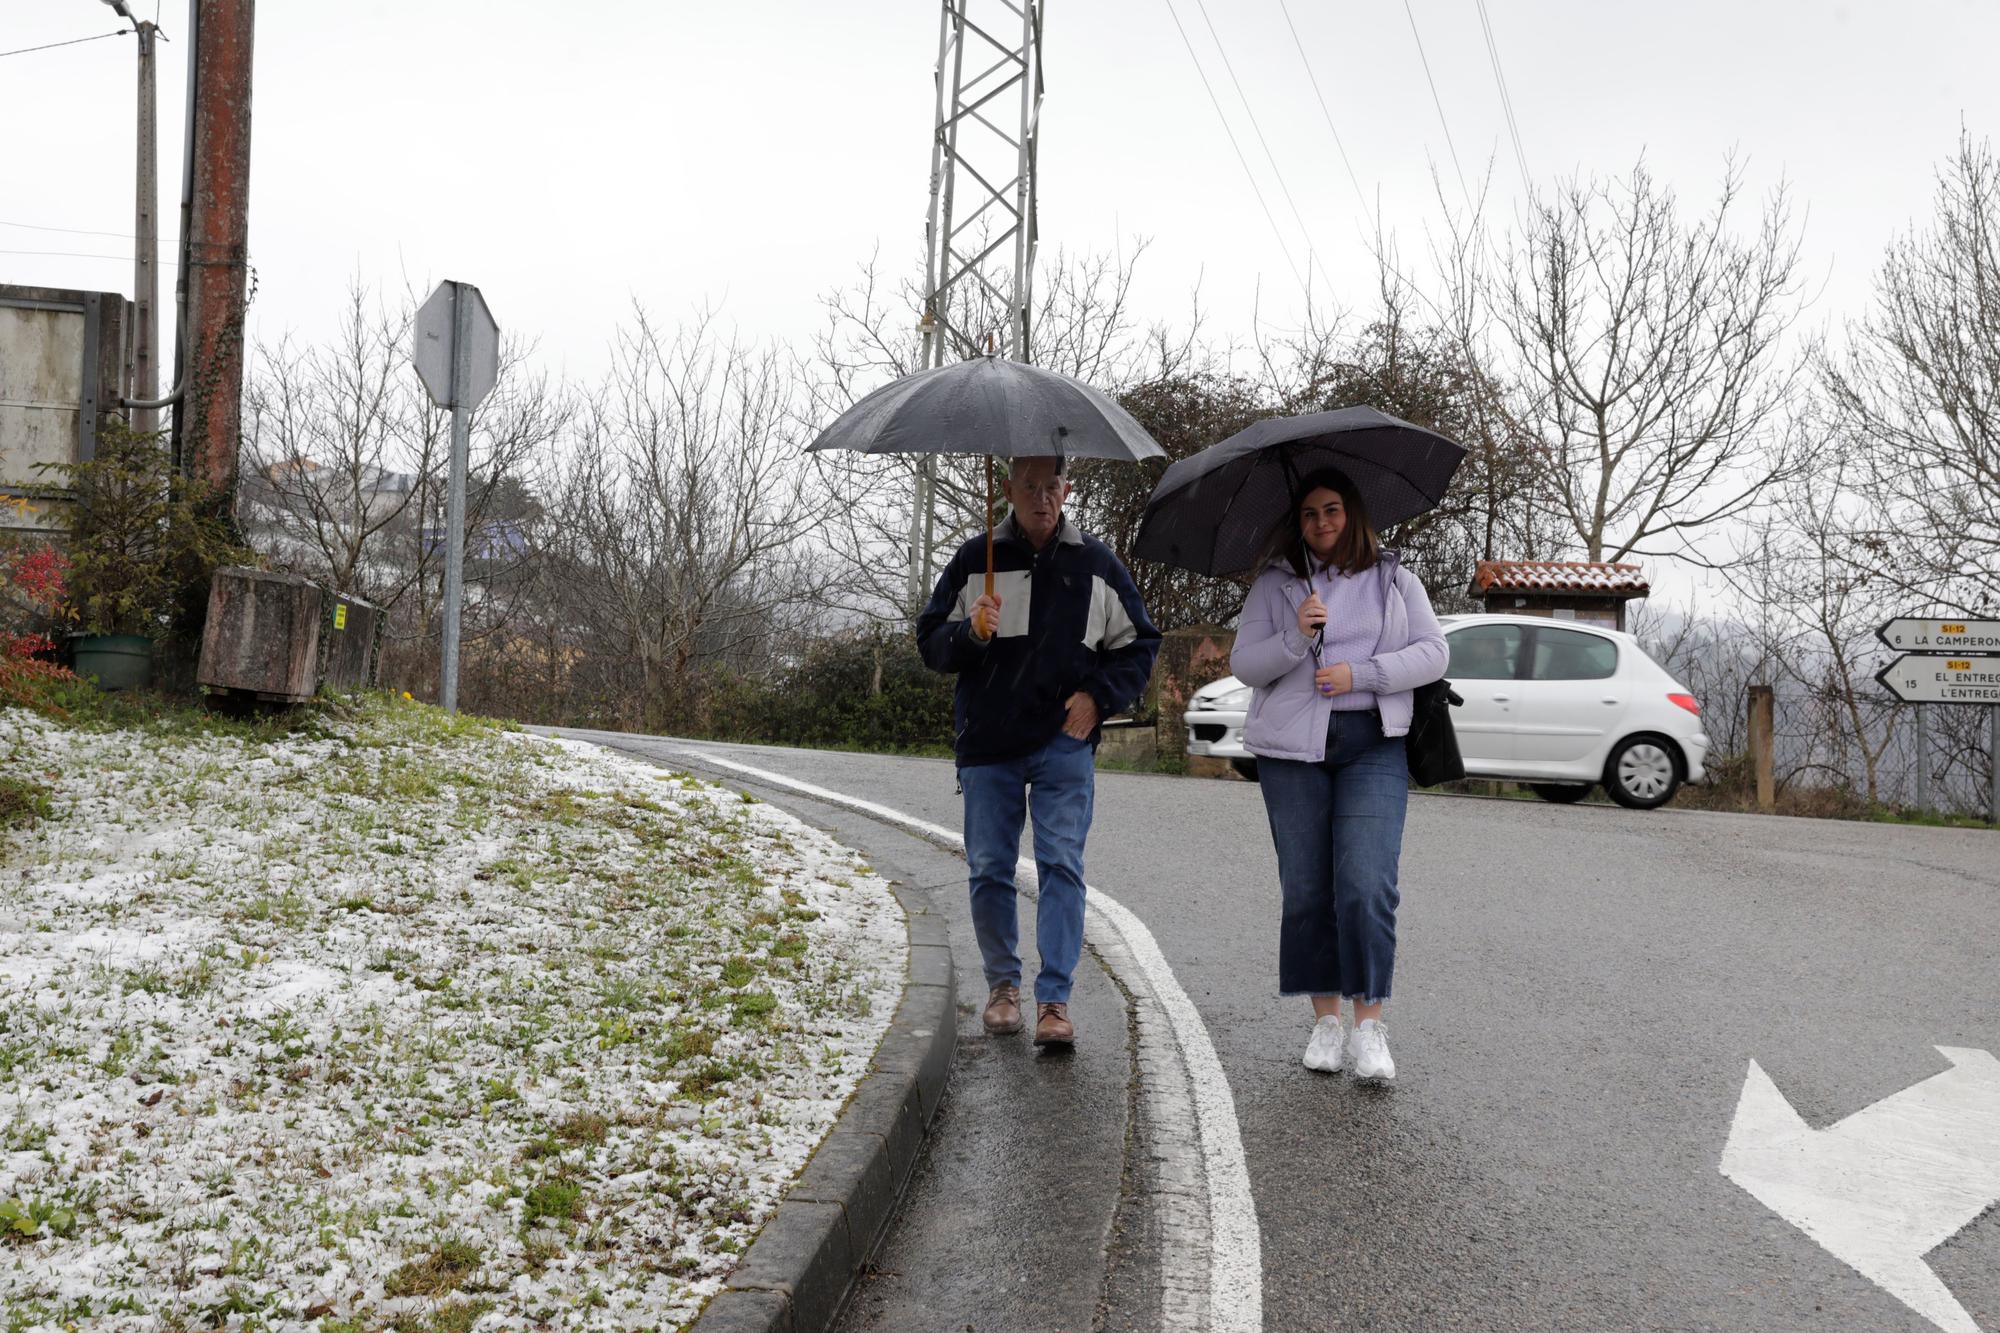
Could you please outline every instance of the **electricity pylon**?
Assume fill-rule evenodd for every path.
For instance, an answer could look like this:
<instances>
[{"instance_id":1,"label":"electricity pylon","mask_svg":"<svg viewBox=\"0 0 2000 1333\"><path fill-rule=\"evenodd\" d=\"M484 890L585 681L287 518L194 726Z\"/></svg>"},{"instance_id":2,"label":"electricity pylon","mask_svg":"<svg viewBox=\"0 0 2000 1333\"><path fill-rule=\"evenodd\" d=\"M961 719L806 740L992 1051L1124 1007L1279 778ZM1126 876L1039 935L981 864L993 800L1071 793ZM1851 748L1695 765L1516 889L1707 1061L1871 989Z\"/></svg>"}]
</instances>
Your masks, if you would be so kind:
<instances>
[{"instance_id":1,"label":"electricity pylon","mask_svg":"<svg viewBox=\"0 0 2000 1333\"><path fill-rule=\"evenodd\" d=\"M1042 86L1041 51L1043 0L942 0L931 167L920 370L993 349L1016 360L1030 360L1032 283L1036 249L1036 157ZM935 567L936 457L924 456L919 463L910 533L910 603L919 608L929 593Z\"/></svg>"}]
</instances>

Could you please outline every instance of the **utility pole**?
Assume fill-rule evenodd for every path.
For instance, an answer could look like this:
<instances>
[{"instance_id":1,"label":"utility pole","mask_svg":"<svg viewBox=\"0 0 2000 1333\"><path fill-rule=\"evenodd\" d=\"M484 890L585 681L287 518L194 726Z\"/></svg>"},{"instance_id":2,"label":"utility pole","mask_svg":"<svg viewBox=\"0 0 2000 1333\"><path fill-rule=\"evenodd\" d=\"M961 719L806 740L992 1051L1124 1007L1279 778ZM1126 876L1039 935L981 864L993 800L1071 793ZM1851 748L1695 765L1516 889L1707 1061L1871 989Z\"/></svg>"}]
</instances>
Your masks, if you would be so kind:
<instances>
[{"instance_id":1,"label":"utility pole","mask_svg":"<svg viewBox=\"0 0 2000 1333\"><path fill-rule=\"evenodd\" d=\"M1041 62L1043 0L942 0L937 66L920 370L982 353L990 336L1010 359L1029 361L1033 272L1038 238L1036 218L1036 159L1043 84ZM913 614L928 596L935 567L936 456L926 455L919 461L910 526L909 599Z\"/></svg>"},{"instance_id":2,"label":"utility pole","mask_svg":"<svg viewBox=\"0 0 2000 1333\"><path fill-rule=\"evenodd\" d=\"M157 24L133 15L126 0L104 0L115 12L132 24L137 44L134 319L133 326L133 375L130 425L139 432L150 433L158 429L158 408L152 405L158 394L158 284L156 43L160 38Z\"/></svg>"},{"instance_id":3,"label":"utility pole","mask_svg":"<svg viewBox=\"0 0 2000 1333\"><path fill-rule=\"evenodd\" d=\"M150 401L158 396L158 270L157 149L155 53L158 27L150 21L134 21L138 50L137 125L137 172L135 218L135 277L134 398ZM140 408L133 411L132 426L147 434L158 429L158 409Z\"/></svg>"},{"instance_id":4,"label":"utility pole","mask_svg":"<svg viewBox=\"0 0 2000 1333\"><path fill-rule=\"evenodd\" d=\"M226 509L235 487L239 455L245 312L248 286L247 215L250 164L252 64L255 0L198 0L197 30L192 36L198 73L192 133L192 201L183 249L186 260L187 303L184 399L175 415L175 455L185 470L207 484L216 505Z\"/></svg>"}]
</instances>

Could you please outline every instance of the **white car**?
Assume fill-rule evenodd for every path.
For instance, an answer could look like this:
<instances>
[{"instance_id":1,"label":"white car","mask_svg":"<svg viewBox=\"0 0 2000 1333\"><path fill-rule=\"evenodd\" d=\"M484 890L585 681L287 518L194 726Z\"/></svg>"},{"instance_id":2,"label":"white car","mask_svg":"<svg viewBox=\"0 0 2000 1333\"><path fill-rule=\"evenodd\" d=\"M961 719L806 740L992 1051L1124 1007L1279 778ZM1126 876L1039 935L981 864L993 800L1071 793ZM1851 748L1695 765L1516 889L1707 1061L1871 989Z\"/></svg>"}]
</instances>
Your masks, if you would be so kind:
<instances>
[{"instance_id":1,"label":"white car","mask_svg":"<svg viewBox=\"0 0 2000 1333\"><path fill-rule=\"evenodd\" d=\"M1183 719L1187 729L1187 750L1189 755L1226 758L1242 776L1255 780L1256 760L1242 744L1242 732L1252 691L1234 676L1227 676L1197 690L1190 700Z\"/></svg>"},{"instance_id":2,"label":"white car","mask_svg":"<svg viewBox=\"0 0 2000 1333\"><path fill-rule=\"evenodd\" d=\"M1465 703L1451 714L1468 775L1522 781L1545 800L1573 803L1601 783L1612 799L1631 808L1650 809L1666 804L1683 782L1702 782L1708 742L1695 696L1646 655L1632 635L1582 622L1509 615L1441 616L1451 654L1446 676ZM1228 758L1247 776L1254 776L1255 759L1242 746L1241 733L1251 691L1232 676L1198 690L1185 716L1189 754Z\"/></svg>"}]
</instances>

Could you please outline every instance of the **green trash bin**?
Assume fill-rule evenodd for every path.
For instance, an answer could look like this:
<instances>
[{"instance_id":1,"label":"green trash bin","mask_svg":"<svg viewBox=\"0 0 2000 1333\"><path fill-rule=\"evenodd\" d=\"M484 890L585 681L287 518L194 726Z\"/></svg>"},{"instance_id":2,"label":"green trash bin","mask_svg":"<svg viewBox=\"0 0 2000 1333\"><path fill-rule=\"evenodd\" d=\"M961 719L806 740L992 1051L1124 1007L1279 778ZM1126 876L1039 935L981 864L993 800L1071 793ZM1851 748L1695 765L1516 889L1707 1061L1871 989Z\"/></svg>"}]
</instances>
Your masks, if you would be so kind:
<instances>
[{"instance_id":1,"label":"green trash bin","mask_svg":"<svg viewBox=\"0 0 2000 1333\"><path fill-rule=\"evenodd\" d=\"M143 635L83 635L76 640L74 647L75 671L78 676L93 679L102 690L112 691L140 688L150 683L153 641Z\"/></svg>"}]
</instances>

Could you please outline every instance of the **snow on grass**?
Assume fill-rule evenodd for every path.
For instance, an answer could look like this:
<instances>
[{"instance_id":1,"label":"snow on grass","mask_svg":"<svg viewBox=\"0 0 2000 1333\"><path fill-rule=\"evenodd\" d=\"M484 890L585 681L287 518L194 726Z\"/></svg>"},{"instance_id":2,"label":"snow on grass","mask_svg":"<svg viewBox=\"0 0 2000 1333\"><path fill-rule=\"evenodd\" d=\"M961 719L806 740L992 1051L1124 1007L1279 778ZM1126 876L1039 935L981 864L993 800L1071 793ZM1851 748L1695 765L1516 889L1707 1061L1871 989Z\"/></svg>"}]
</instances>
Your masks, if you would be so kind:
<instances>
[{"instance_id":1,"label":"snow on grass","mask_svg":"<svg viewBox=\"0 0 2000 1333\"><path fill-rule=\"evenodd\" d=\"M506 732L408 704L373 702L289 738L195 726L75 731L24 710L0 711L0 756L8 770L52 788L51 816L0 841L0 1329L212 1327L429 1330L545 1327L672 1328L690 1320L733 1265L865 1072L901 991L903 919L885 883L826 837L743 795L585 747Z\"/></svg>"}]
</instances>

